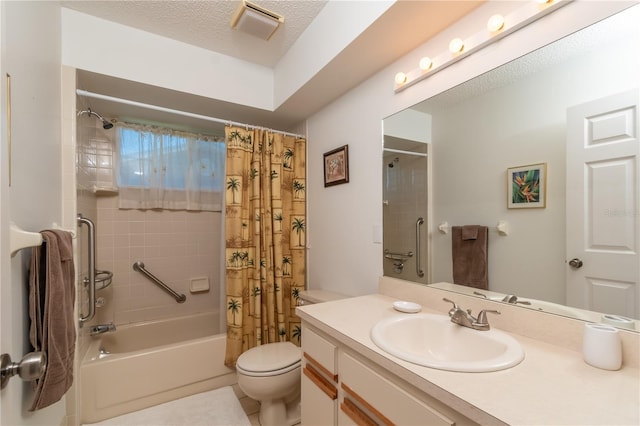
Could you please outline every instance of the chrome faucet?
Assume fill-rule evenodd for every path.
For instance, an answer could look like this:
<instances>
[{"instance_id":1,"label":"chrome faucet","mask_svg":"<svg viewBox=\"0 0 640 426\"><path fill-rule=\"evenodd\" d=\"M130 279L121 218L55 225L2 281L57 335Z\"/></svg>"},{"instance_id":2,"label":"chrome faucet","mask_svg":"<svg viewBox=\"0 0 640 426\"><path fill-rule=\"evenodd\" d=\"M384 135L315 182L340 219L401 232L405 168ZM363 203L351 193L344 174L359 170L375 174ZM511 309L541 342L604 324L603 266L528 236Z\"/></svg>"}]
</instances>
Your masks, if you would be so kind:
<instances>
[{"instance_id":1,"label":"chrome faucet","mask_svg":"<svg viewBox=\"0 0 640 426\"><path fill-rule=\"evenodd\" d=\"M486 314L491 313L500 314L500 312L496 310L481 310L478 315L477 318L473 316L470 309L465 312L454 302L444 297L443 300L450 303L454 306L448 312L452 322L459 325L481 331L485 331L490 329Z\"/></svg>"},{"instance_id":2,"label":"chrome faucet","mask_svg":"<svg viewBox=\"0 0 640 426\"><path fill-rule=\"evenodd\" d=\"M116 330L116 326L115 326L112 321L111 323L105 324L101 324L95 325L90 328L90 335L93 336Z\"/></svg>"}]
</instances>

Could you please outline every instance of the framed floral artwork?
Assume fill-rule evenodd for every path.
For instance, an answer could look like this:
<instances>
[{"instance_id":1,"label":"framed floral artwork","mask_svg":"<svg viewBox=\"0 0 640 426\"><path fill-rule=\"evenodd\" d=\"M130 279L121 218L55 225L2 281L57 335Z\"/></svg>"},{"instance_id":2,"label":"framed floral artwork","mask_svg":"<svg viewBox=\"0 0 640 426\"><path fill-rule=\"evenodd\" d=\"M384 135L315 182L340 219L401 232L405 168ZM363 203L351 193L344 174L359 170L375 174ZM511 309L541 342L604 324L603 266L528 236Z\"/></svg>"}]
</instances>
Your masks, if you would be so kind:
<instances>
[{"instance_id":1,"label":"framed floral artwork","mask_svg":"<svg viewBox=\"0 0 640 426\"><path fill-rule=\"evenodd\" d=\"M546 208L546 171L547 167L546 163L539 163L530 165L508 168L507 171L508 196L508 209L531 208Z\"/></svg>"},{"instance_id":2,"label":"framed floral artwork","mask_svg":"<svg viewBox=\"0 0 640 426\"><path fill-rule=\"evenodd\" d=\"M341 147L325 153L323 154L324 160L324 186L326 187L349 182L349 171L348 148L348 144Z\"/></svg>"}]
</instances>

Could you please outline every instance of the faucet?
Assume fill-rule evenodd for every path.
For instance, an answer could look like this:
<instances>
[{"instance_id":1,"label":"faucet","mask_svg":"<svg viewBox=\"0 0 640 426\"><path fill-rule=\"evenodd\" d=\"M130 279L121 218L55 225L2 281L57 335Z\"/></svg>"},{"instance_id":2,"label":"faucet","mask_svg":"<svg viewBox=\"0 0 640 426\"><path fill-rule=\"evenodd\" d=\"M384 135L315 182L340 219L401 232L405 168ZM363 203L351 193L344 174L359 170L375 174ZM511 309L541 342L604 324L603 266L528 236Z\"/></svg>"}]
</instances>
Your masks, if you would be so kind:
<instances>
[{"instance_id":1,"label":"faucet","mask_svg":"<svg viewBox=\"0 0 640 426\"><path fill-rule=\"evenodd\" d=\"M504 302L511 304L516 304L531 305L531 302L527 301L519 301L516 295L512 295L510 294L505 296L502 300Z\"/></svg>"},{"instance_id":2,"label":"faucet","mask_svg":"<svg viewBox=\"0 0 640 426\"><path fill-rule=\"evenodd\" d=\"M92 326L90 330L90 335L93 336L116 330L116 326L115 326L112 321L111 323L105 324L100 324Z\"/></svg>"},{"instance_id":3,"label":"faucet","mask_svg":"<svg viewBox=\"0 0 640 426\"><path fill-rule=\"evenodd\" d=\"M490 326L487 319L486 314L491 313L500 314L500 312L496 310L481 310L478 315L477 318L473 316L469 308L466 312L462 309L454 302L444 297L443 300L450 303L454 306L448 312L452 322L459 325L481 331L486 331L490 329Z\"/></svg>"}]
</instances>

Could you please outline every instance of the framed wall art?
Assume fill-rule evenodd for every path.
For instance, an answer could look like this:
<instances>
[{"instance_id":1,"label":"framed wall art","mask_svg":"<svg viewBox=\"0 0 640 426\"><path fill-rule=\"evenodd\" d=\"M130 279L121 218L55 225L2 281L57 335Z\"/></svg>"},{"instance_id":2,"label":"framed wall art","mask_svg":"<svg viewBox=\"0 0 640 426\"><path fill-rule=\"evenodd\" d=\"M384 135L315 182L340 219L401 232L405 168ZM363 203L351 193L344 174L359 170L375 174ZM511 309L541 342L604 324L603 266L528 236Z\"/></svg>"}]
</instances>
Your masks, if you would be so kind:
<instances>
[{"instance_id":1,"label":"framed wall art","mask_svg":"<svg viewBox=\"0 0 640 426\"><path fill-rule=\"evenodd\" d=\"M530 165L508 168L507 171L508 196L508 209L531 208L546 208L546 163L539 163Z\"/></svg>"},{"instance_id":2,"label":"framed wall art","mask_svg":"<svg viewBox=\"0 0 640 426\"><path fill-rule=\"evenodd\" d=\"M348 144L341 147L330 151L323 154L324 162L324 186L326 187L349 182L349 171Z\"/></svg>"}]
</instances>

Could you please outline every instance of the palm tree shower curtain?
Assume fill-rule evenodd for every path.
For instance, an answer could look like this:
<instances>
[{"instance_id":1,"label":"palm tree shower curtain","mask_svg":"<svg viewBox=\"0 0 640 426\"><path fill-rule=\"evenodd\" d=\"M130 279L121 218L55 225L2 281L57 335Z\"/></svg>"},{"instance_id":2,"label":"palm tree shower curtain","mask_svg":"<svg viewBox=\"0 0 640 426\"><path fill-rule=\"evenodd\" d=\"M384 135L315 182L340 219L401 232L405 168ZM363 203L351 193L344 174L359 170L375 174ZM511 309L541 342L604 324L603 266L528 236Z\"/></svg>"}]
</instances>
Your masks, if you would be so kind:
<instances>
[{"instance_id":1,"label":"palm tree shower curtain","mask_svg":"<svg viewBox=\"0 0 640 426\"><path fill-rule=\"evenodd\" d=\"M306 172L306 139L259 129L246 129L230 126L225 129L227 149L226 162L226 246L226 281L227 334L225 364L230 367L234 366L239 355L250 348L263 344L284 341L300 344L300 319L294 314L299 291L304 289L306 269L305 243L306 223L305 196Z\"/></svg>"}]
</instances>

